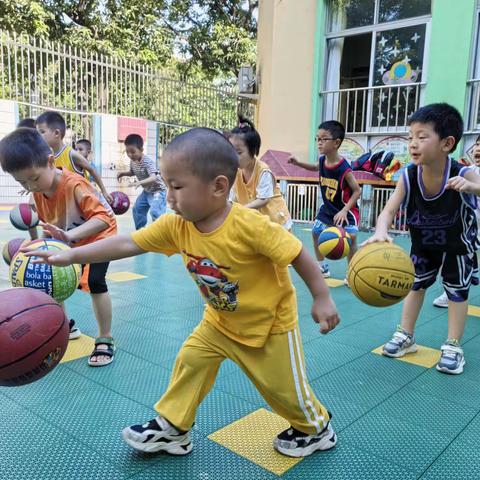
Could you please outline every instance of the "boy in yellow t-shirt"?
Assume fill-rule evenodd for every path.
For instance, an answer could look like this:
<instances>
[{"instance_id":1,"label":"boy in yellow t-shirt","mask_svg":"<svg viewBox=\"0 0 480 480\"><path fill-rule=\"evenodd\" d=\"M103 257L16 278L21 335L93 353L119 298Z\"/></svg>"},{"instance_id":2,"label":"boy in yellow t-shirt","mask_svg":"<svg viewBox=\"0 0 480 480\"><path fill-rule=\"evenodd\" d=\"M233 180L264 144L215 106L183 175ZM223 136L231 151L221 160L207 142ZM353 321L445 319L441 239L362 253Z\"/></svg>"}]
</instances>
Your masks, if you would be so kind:
<instances>
[{"instance_id":1,"label":"boy in yellow t-shirt","mask_svg":"<svg viewBox=\"0 0 480 480\"><path fill-rule=\"evenodd\" d=\"M310 289L314 300L312 310L313 320L320 324L322 334L337 326L339 317L319 268L298 239L257 211L227 201L238 167L238 158L232 145L218 132L204 128L195 128L176 137L166 149L160 163L161 173L168 187L168 200L175 214L165 214L152 224L130 235L114 237L58 254L40 251L31 252L53 265L66 265L71 263L100 262L137 255L149 251L182 255L184 263L207 303L203 319L183 345L177 357L169 386L155 406L158 416L150 421L124 428L123 439L135 449L146 452L165 451L174 455L188 454L192 448L189 432L194 422L197 408L212 386L222 361L228 358L237 363L249 377L274 411L286 419L292 426L275 437L274 447L283 454L296 457L307 456L317 450L326 450L335 446L337 438L331 426L329 413L317 399L306 378L302 346L298 327L296 297L287 267L290 262Z\"/></svg>"},{"instance_id":2,"label":"boy in yellow t-shirt","mask_svg":"<svg viewBox=\"0 0 480 480\"><path fill-rule=\"evenodd\" d=\"M101 178L96 170L90 162L70 146L65 144L63 140L66 133L66 123L63 117L58 112L52 111L46 111L37 118L35 124L37 129L50 147L52 148L55 159L55 165L59 168L65 169L90 179L94 181L109 204L112 204L113 199L106 189Z\"/></svg>"}]
</instances>

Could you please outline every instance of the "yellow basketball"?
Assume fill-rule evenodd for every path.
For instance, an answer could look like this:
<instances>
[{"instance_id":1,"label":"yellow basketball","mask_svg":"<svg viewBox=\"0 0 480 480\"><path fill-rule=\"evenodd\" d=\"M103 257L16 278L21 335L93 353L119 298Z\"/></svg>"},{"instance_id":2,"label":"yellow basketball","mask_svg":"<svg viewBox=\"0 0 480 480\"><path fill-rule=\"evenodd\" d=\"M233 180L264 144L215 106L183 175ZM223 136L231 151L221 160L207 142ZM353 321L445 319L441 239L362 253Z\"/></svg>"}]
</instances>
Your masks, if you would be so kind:
<instances>
[{"instance_id":1,"label":"yellow basketball","mask_svg":"<svg viewBox=\"0 0 480 480\"><path fill-rule=\"evenodd\" d=\"M414 280L414 266L408 254L401 248L394 244L385 242L369 244L363 247L354 255L349 265L348 282L352 291L360 300L369 305L381 307L394 304L402 300L411 290Z\"/></svg>"}]
</instances>

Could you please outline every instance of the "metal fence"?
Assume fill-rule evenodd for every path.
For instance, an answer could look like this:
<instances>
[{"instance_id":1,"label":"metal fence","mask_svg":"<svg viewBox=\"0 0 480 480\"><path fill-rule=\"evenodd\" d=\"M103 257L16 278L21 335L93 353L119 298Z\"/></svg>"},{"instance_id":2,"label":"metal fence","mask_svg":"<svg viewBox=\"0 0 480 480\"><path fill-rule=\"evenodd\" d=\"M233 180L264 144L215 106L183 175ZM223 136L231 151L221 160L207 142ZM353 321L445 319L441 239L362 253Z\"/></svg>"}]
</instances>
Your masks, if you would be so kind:
<instances>
[{"instance_id":1,"label":"metal fence","mask_svg":"<svg viewBox=\"0 0 480 480\"><path fill-rule=\"evenodd\" d=\"M331 90L322 92L323 118L328 119L334 119L342 123L345 127L347 134L355 133L406 132L408 116L420 107L421 95L424 83L410 83L410 84Z\"/></svg>"},{"instance_id":2,"label":"metal fence","mask_svg":"<svg viewBox=\"0 0 480 480\"><path fill-rule=\"evenodd\" d=\"M286 198L287 205L293 221L300 223L310 223L314 221L320 202L318 197L319 193L317 184L305 184L291 183L287 185ZM390 188L374 187L371 202L373 208L367 213L367 218L361 218L361 225L363 230L373 230L376 224L376 220L383 209L394 190ZM394 233L406 233L408 230L406 224L406 211L401 208L397 214L391 226L390 231ZM364 210L360 203L360 211Z\"/></svg>"},{"instance_id":3,"label":"metal fence","mask_svg":"<svg viewBox=\"0 0 480 480\"><path fill-rule=\"evenodd\" d=\"M207 82L191 82L169 76L163 72L147 65L137 64L123 58L111 57L39 38L0 31L0 98L18 101L32 106L39 105L46 108L79 112L104 113L149 119L180 126L206 126L219 129L230 128L236 124L238 110L253 119L255 113L254 102L238 96L235 89L219 87Z\"/></svg>"}]
</instances>

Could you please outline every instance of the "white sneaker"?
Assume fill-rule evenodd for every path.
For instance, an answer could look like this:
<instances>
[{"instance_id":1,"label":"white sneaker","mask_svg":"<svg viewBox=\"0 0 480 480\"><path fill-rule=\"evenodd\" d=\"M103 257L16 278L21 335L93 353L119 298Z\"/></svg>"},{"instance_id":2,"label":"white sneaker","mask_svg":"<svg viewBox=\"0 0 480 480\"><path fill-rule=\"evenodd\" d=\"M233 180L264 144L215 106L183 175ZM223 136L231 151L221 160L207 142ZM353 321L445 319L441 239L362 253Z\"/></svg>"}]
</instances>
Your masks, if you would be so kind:
<instances>
[{"instance_id":1,"label":"white sneaker","mask_svg":"<svg viewBox=\"0 0 480 480\"><path fill-rule=\"evenodd\" d=\"M161 451L165 451L170 454L175 455L187 455L192 449L192 444L189 432L181 432L173 426L165 419L158 415L157 417L143 424L134 425L125 428L122 432L123 439L129 445L136 450L151 453Z\"/></svg>"},{"instance_id":2,"label":"white sneaker","mask_svg":"<svg viewBox=\"0 0 480 480\"><path fill-rule=\"evenodd\" d=\"M440 308L448 308L448 304L449 302L448 297L445 291L442 294L433 300L433 305Z\"/></svg>"}]
</instances>

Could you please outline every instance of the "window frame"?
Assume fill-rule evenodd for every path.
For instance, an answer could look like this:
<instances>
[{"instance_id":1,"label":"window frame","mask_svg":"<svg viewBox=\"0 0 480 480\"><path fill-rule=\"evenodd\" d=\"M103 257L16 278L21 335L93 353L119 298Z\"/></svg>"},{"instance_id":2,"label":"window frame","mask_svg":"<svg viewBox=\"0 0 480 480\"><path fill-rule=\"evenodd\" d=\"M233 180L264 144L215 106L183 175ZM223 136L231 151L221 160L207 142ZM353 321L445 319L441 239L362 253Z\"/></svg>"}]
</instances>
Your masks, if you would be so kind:
<instances>
[{"instance_id":1,"label":"window frame","mask_svg":"<svg viewBox=\"0 0 480 480\"><path fill-rule=\"evenodd\" d=\"M321 96L330 91L327 87L327 81L329 73L328 67L329 59L328 44L329 40L349 37L368 33L372 36L371 41L370 61L369 70L368 89L374 88L374 79L375 57L377 33L397 29L419 25L425 25L425 36L424 49L422 63L422 80L414 83L420 85L426 85L428 78L428 71L429 51L431 32L431 26L432 14L415 17L383 23L378 23L380 2L379 0L375 0L375 7L373 24L360 27L356 27L328 33L324 35L323 73L319 92ZM369 89L368 103L365 122L366 128L365 133L381 133L372 125L373 101L373 97ZM327 4L328 12L324 19L325 23L325 31L328 32L328 26L331 19L332 11ZM424 89L421 89L419 102L423 105L424 95ZM390 131L390 127L380 127L380 131L387 133ZM479 4L479 14L480 12L480 0L478 0Z\"/></svg>"}]
</instances>

